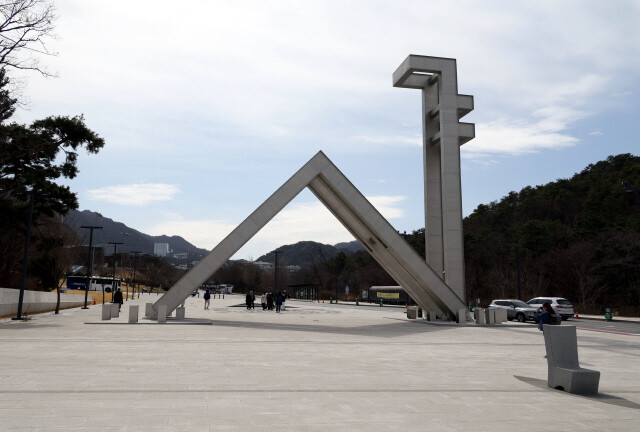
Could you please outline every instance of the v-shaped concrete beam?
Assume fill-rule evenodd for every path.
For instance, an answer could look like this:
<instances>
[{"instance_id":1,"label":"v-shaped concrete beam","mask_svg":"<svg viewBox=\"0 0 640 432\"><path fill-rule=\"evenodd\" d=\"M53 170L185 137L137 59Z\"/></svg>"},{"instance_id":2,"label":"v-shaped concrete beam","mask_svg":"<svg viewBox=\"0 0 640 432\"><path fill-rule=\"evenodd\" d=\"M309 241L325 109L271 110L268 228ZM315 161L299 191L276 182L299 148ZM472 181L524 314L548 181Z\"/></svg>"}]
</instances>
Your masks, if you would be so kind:
<instances>
[{"instance_id":1,"label":"v-shaped concrete beam","mask_svg":"<svg viewBox=\"0 0 640 432\"><path fill-rule=\"evenodd\" d=\"M175 309L197 288L220 268L234 254L307 186L318 198L384 268L425 311L437 311L439 315L455 319L458 310L465 307L464 301L444 282L350 182L327 157L323 152L319 152L299 170L222 241L204 258L190 270L165 294L154 304L151 318L156 318L159 305L166 305L168 313Z\"/></svg>"}]
</instances>

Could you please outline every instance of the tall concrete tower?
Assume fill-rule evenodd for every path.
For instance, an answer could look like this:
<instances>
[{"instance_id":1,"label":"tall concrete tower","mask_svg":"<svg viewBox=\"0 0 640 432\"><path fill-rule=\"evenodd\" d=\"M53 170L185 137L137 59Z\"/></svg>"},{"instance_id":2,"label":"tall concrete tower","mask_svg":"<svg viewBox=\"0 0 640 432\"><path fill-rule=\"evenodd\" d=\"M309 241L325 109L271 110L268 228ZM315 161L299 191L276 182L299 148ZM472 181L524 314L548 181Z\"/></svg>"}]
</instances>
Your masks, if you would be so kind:
<instances>
[{"instance_id":1,"label":"tall concrete tower","mask_svg":"<svg viewBox=\"0 0 640 432\"><path fill-rule=\"evenodd\" d=\"M475 125L458 121L472 110L474 106L473 96L458 94L456 59L409 55L393 74L393 86L398 87L418 89L422 90L423 150L425 208L425 226L426 260L428 264L445 282L464 303L466 299L464 267L464 252L462 216L460 155L460 146L475 137Z\"/></svg>"}]
</instances>

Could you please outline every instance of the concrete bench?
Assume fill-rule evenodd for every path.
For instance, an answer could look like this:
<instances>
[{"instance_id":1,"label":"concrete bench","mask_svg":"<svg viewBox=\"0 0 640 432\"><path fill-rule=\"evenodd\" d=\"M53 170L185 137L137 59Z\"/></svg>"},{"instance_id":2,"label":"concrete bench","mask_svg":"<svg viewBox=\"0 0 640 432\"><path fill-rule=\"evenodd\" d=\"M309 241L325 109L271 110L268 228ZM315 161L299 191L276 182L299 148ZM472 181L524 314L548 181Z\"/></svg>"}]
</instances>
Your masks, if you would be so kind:
<instances>
[{"instance_id":1,"label":"concrete bench","mask_svg":"<svg viewBox=\"0 0 640 432\"><path fill-rule=\"evenodd\" d=\"M543 327L547 357L548 369L548 387L556 389L560 389L575 394L597 394L599 384L600 372L579 367L577 344L576 326L568 326L546 325L546 323Z\"/></svg>"}]
</instances>

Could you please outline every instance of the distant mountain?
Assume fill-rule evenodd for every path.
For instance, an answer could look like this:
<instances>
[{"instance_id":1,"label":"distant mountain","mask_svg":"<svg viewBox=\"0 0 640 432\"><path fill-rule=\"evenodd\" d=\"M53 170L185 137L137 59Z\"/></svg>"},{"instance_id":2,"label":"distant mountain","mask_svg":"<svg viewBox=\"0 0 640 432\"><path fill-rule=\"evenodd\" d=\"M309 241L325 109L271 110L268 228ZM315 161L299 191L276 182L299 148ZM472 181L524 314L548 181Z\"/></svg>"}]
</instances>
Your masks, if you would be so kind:
<instances>
[{"instance_id":1,"label":"distant mountain","mask_svg":"<svg viewBox=\"0 0 640 432\"><path fill-rule=\"evenodd\" d=\"M350 242L342 242L334 245L335 248L339 250L343 250L345 253L350 254L361 251L362 251L366 250L362 246L357 240L354 240Z\"/></svg>"},{"instance_id":2,"label":"distant mountain","mask_svg":"<svg viewBox=\"0 0 640 432\"><path fill-rule=\"evenodd\" d=\"M303 241L290 245L281 246L274 250L281 252L278 256L278 262L287 265L296 265L305 266L313 264L314 260L317 263L323 263L324 259L329 259L334 257L341 251L349 255L363 249L357 241L343 243L339 243L334 246L311 241ZM275 263L275 257L274 251L272 251L258 258L256 261L261 261Z\"/></svg>"},{"instance_id":3,"label":"distant mountain","mask_svg":"<svg viewBox=\"0 0 640 432\"><path fill-rule=\"evenodd\" d=\"M84 244L88 244L89 240L88 230L80 226L102 226L102 229L94 230L93 239L93 245L104 248L107 253L113 248L107 242L123 242L118 247L119 252L139 251L144 253L153 254L154 250L154 243L168 243L173 253L186 253L193 255L195 259L208 253L208 250L198 248L179 236L151 236L129 227L124 224L105 217L98 213L87 210L81 211L72 210L65 217L65 222L77 232L81 239L84 239Z\"/></svg>"}]
</instances>

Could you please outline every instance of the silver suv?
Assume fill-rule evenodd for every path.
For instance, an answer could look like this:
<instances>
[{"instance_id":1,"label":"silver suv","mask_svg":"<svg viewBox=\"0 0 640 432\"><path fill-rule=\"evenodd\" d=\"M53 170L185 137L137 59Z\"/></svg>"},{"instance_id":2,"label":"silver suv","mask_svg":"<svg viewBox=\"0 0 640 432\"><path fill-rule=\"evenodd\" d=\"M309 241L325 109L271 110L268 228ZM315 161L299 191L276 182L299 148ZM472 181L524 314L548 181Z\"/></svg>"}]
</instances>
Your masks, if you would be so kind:
<instances>
[{"instance_id":1,"label":"silver suv","mask_svg":"<svg viewBox=\"0 0 640 432\"><path fill-rule=\"evenodd\" d=\"M572 305L570 301L564 298L552 297L538 297L528 301L529 306L536 308L542 307L545 302L549 302L557 315L558 313L562 318L562 320L566 320L574 317L574 310Z\"/></svg>"},{"instance_id":2,"label":"silver suv","mask_svg":"<svg viewBox=\"0 0 640 432\"><path fill-rule=\"evenodd\" d=\"M507 319L511 320L515 319L520 322L537 321L536 316L536 309L521 300L511 299L499 299L497 300L493 300L489 307L491 309L506 309L507 313Z\"/></svg>"}]
</instances>

